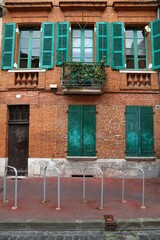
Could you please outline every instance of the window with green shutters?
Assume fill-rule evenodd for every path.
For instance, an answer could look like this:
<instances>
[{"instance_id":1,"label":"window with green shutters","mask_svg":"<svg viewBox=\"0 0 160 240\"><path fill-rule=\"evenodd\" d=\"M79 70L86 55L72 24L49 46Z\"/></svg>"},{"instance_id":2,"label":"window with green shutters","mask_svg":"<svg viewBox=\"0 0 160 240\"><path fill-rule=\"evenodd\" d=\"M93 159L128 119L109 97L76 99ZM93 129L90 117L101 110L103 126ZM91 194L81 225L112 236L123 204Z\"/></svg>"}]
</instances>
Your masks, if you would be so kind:
<instances>
[{"instance_id":1,"label":"window with green shutters","mask_svg":"<svg viewBox=\"0 0 160 240\"><path fill-rule=\"evenodd\" d=\"M18 45L19 43L18 50L18 68L22 68L26 69L33 68L53 68L54 62L54 23L44 22L42 25L42 34L39 27L34 27L26 28L20 27L19 31ZM8 24L4 24L4 33L2 55L2 69L6 70L13 69L15 61L14 59L15 47L17 45L15 41L16 31L16 23L10 23Z\"/></svg>"},{"instance_id":2,"label":"window with green shutters","mask_svg":"<svg viewBox=\"0 0 160 240\"><path fill-rule=\"evenodd\" d=\"M92 105L87 105L83 106L79 105L71 105L70 107L69 105L68 118L68 156L95 156L96 154L96 106Z\"/></svg>"},{"instance_id":3,"label":"window with green shutters","mask_svg":"<svg viewBox=\"0 0 160 240\"><path fill-rule=\"evenodd\" d=\"M8 24L4 24L3 37L2 54L2 69L4 70L8 70L13 68L14 64L14 52L16 31L16 24L14 23L10 23Z\"/></svg>"},{"instance_id":4,"label":"window with green shutters","mask_svg":"<svg viewBox=\"0 0 160 240\"><path fill-rule=\"evenodd\" d=\"M153 70L160 69L160 19L159 19L157 20L156 20L152 22L151 23L151 36L152 52L152 68L155 69Z\"/></svg>"},{"instance_id":5,"label":"window with green shutters","mask_svg":"<svg viewBox=\"0 0 160 240\"><path fill-rule=\"evenodd\" d=\"M154 145L153 124L153 109L152 107L132 106L127 106L126 109L126 156L131 157L153 157L154 155Z\"/></svg>"},{"instance_id":6,"label":"window with green shutters","mask_svg":"<svg viewBox=\"0 0 160 240\"><path fill-rule=\"evenodd\" d=\"M148 59L147 38L143 33L143 29L126 29L125 40L126 44L126 68L131 69L146 69L148 66Z\"/></svg>"}]
</instances>

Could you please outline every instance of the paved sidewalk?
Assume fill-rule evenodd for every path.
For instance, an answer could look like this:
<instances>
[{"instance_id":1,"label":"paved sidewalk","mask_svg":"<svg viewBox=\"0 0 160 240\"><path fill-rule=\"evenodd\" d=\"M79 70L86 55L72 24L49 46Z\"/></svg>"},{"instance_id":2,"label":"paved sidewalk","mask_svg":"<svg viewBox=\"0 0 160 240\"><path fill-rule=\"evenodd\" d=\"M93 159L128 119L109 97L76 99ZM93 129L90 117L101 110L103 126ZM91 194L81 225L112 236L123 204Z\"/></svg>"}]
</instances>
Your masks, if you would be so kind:
<instances>
[{"instance_id":1,"label":"paved sidewalk","mask_svg":"<svg viewBox=\"0 0 160 240\"><path fill-rule=\"evenodd\" d=\"M121 179L104 179L104 203L103 210L99 210L100 204L100 198L101 180L96 178L86 178L86 195L87 203L83 202L83 178L61 178L61 210L56 210L57 206L57 178L47 178L47 185L46 204L42 203L43 197L43 178L29 178L18 180L18 208L14 210L12 208L14 205L14 185L15 181L7 178L7 204L3 203L3 178L0 178L0 227L3 228L5 223L12 225L17 223L18 226L23 228L23 224L32 229L39 227L40 228L45 225L52 229L58 226L63 229L65 225L67 229L72 228L73 222L76 229L84 229L92 225L94 229L104 229L104 215L113 215L119 224L119 229L126 229L130 222L132 223L132 227L141 228L144 226L160 227L160 179L145 179L145 199L144 204L146 208L144 209L141 208L142 196L142 179L125 179L125 195L126 203L122 203L121 199L122 181Z\"/></svg>"}]
</instances>

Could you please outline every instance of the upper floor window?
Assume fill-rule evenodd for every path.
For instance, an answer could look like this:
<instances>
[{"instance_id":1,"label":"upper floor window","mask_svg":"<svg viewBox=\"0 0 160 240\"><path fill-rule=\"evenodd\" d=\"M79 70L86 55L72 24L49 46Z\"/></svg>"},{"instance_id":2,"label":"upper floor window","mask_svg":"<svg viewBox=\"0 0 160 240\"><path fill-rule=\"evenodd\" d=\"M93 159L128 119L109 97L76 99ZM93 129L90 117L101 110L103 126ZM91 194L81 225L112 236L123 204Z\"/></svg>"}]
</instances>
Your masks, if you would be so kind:
<instances>
[{"instance_id":1,"label":"upper floor window","mask_svg":"<svg viewBox=\"0 0 160 240\"><path fill-rule=\"evenodd\" d=\"M146 69L148 65L147 62L147 42L142 30L136 29L130 29L126 30L126 68L131 69Z\"/></svg>"},{"instance_id":2,"label":"upper floor window","mask_svg":"<svg viewBox=\"0 0 160 240\"><path fill-rule=\"evenodd\" d=\"M40 51L40 30L38 29L21 29L20 34L20 38L19 57L19 68L37 68L39 67Z\"/></svg>"},{"instance_id":3,"label":"upper floor window","mask_svg":"<svg viewBox=\"0 0 160 240\"><path fill-rule=\"evenodd\" d=\"M75 62L93 62L93 29L89 29L85 28L85 29L74 28L73 30L72 28L72 61Z\"/></svg>"}]
</instances>

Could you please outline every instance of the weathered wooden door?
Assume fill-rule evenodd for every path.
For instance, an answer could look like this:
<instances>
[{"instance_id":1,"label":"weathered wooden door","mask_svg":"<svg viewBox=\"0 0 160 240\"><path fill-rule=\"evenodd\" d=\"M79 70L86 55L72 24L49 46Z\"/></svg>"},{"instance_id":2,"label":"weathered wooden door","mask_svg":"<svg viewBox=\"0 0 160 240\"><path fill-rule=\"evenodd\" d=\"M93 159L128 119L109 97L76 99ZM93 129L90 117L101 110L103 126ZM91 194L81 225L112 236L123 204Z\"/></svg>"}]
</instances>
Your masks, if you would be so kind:
<instances>
[{"instance_id":1,"label":"weathered wooden door","mask_svg":"<svg viewBox=\"0 0 160 240\"><path fill-rule=\"evenodd\" d=\"M9 138L8 144L9 142L8 149L9 150L8 157L8 164L11 166L15 167L17 170L19 175L23 175L27 174L28 168L28 155L29 135L29 106L25 105L19 105L15 106L9 106Z\"/></svg>"}]
</instances>

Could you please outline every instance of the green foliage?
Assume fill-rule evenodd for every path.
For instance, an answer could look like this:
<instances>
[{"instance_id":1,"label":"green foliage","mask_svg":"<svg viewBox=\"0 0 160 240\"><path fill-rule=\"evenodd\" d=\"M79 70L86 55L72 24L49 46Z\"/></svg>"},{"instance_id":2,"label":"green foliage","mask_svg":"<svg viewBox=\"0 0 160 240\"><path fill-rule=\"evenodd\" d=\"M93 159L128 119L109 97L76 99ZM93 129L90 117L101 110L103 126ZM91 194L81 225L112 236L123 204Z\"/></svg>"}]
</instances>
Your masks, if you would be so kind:
<instances>
[{"instance_id":1,"label":"green foliage","mask_svg":"<svg viewBox=\"0 0 160 240\"><path fill-rule=\"evenodd\" d=\"M93 84L97 84L104 85L105 82L107 78L106 77L104 61L99 62L101 63L90 63L72 62L67 62L63 63L63 79L64 81L68 81L71 83L69 84L79 85L83 85L90 86Z\"/></svg>"}]
</instances>

